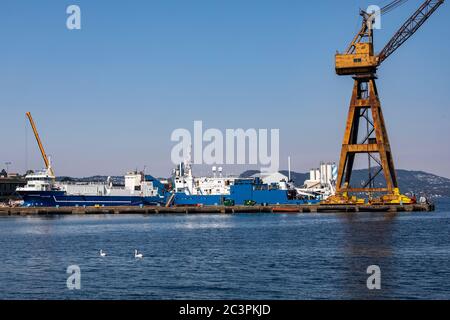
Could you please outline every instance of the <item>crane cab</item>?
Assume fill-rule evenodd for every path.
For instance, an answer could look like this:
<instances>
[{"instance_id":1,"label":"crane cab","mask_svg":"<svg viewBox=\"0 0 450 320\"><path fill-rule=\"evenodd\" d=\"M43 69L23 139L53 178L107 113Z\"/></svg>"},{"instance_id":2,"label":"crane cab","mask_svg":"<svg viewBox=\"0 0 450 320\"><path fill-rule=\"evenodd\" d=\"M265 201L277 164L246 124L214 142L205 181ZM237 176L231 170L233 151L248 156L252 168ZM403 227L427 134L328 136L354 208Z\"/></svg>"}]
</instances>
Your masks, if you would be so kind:
<instances>
[{"instance_id":1,"label":"crane cab","mask_svg":"<svg viewBox=\"0 0 450 320\"><path fill-rule=\"evenodd\" d=\"M355 43L354 53L348 54L336 54L335 59L335 67L337 75L354 75L371 73L375 73L378 64L377 61L377 57L374 55L372 43Z\"/></svg>"}]
</instances>

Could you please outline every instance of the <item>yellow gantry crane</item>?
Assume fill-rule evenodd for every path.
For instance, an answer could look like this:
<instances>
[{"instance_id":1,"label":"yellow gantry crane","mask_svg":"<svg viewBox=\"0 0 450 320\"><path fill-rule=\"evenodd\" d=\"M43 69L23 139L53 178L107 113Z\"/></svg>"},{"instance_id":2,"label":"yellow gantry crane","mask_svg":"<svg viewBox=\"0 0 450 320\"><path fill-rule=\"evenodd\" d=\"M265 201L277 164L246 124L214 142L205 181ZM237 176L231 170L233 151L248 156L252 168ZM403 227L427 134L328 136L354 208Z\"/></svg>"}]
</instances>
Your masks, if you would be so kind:
<instances>
[{"instance_id":1,"label":"yellow gantry crane","mask_svg":"<svg viewBox=\"0 0 450 320\"><path fill-rule=\"evenodd\" d=\"M27 112L26 115L29 121L32 128L39 148L43 159L47 170L49 171L52 176L54 176L54 172L51 166L51 164L48 158L40 138L35 124L30 112Z\"/></svg>"},{"instance_id":2,"label":"yellow gantry crane","mask_svg":"<svg viewBox=\"0 0 450 320\"><path fill-rule=\"evenodd\" d=\"M403 4L406 0L396 0L381 9L381 12L368 13L361 10L363 20L361 29L353 39L345 52L336 54L335 61L336 73L341 76L348 75L353 76L354 84L341 152L336 185L336 195L328 199L327 203L337 204L358 203L364 203L364 199L358 199L352 194L361 193L369 194L370 203L390 204L411 203L411 199L400 193L388 136L375 81L377 77L376 73L381 64L414 34L435 11L443 4L445 0L426 0L400 28L379 54L375 54L374 49L373 26L378 14L384 14ZM352 186L350 182L355 159L358 154L366 155L368 160L369 174L368 179L360 186ZM379 181L374 180L383 173L385 182L380 186ZM372 168L372 162L377 168Z\"/></svg>"}]
</instances>

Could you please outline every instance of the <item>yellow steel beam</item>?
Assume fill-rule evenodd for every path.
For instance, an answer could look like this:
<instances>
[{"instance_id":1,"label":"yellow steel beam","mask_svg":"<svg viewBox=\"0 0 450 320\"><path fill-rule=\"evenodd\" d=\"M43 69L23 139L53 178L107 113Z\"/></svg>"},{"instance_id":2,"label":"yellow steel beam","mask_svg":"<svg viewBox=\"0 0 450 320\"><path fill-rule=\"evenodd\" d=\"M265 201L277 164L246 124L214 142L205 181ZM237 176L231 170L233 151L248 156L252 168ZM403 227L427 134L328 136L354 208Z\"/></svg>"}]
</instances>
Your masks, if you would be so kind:
<instances>
[{"instance_id":1,"label":"yellow steel beam","mask_svg":"<svg viewBox=\"0 0 450 320\"><path fill-rule=\"evenodd\" d=\"M391 191L387 188L345 188L341 189L341 192L358 193L378 192L387 192Z\"/></svg>"},{"instance_id":2,"label":"yellow steel beam","mask_svg":"<svg viewBox=\"0 0 450 320\"><path fill-rule=\"evenodd\" d=\"M34 133L37 143L39 148L46 167L46 168L50 170L50 172L54 177L54 172L52 168L51 167L50 162L47 156L44 148L40 138L35 124L30 112L27 112L26 115L29 121Z\"/></svg>"},{"instance_id":3,"label":"yellow steel beam","mask_svg":"<svg viewBox=\"0 0 450 320\"><path fill-rule=\"evenodd\" d=\"M379 152L379 149L377 144L351 144L349 145L344 145L342 146L347 152L352 153L372 153Z\"/></svg>"}]
</instances>

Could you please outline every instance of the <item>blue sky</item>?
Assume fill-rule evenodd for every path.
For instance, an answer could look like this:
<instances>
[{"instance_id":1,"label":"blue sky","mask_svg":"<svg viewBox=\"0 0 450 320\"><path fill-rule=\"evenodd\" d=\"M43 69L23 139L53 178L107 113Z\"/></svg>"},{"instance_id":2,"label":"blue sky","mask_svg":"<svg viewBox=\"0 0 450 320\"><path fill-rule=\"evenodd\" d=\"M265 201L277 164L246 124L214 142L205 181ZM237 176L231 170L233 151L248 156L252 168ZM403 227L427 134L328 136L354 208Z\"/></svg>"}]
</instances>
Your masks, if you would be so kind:
<instances>
[{"instance_id":1,"label":"blue sky","mask_svg":"<svg viewBox=\"0 0 450 320\"><path fill-rule=\"evenodd\" d=\"M273 1L233 0L69 1L45 1L3 0L0 15L2 49L0 53L0 110L2 115L0 165L11 160L11 170L23 172L25 168L41 168L43 164L25 118L25 111L32 111L48 153L52 155L56 172L60 175L85 176L95 174L121 174L130 169L147 167L147 171L159 176L168 176L171 170L170 151L174 144L170 139L171 132L178 128L193 129L193 120L202 120L205 128L280 128L282 168L287 167L285 159L290 154L294 171L305 171L323 161L338 161L352 85L352 78L335 76L333 59L336 50L344 50L361 24L358 10L372 4L384 5L390 1ZM450 177L449 119L450 93L447 77L450 73L450 28L448 24L449 7L446 2L422 29L380 67L378 84L397 168L423 170ZM411 1L382 19L382 29L376 33L376 46L379 51L396 30L422 1ZM82 30L69 31L66 27L66 7L71 4L79 5L82 13ZM228 168L229 172L239 172L240 168Z\"/></svg>"}]
</instances>

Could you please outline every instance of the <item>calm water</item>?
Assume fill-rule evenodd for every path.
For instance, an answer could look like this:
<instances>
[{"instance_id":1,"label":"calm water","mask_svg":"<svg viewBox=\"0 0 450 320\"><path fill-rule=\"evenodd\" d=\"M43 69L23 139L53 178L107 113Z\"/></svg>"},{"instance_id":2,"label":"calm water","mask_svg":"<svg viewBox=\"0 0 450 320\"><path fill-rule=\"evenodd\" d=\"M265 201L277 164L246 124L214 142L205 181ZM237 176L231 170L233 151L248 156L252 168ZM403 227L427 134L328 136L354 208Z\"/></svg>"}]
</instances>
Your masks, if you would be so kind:
<instances>
[{"instance_id":1,"label":"calm water","mask_svg":"<svg viewBox=\"0 0 450 320\"><path fill-rule=\"evenodd\" d=\"M376 299L407 298L450 299L450 201L441 201L436 213L387 215L383 214L337 215L245 215L223 216L104 216L39 218L35 217L0 217L0 299L283 299ZM376 264L381 268L382 290L370 292L366 286L366 267ZM67 290L67 266L75 264L81 267L81 290ZM146 255L141 261L133 258L135 247ZM98 249L106 250L108 257L99 257Z\"/></svg>"}]
</instances>

